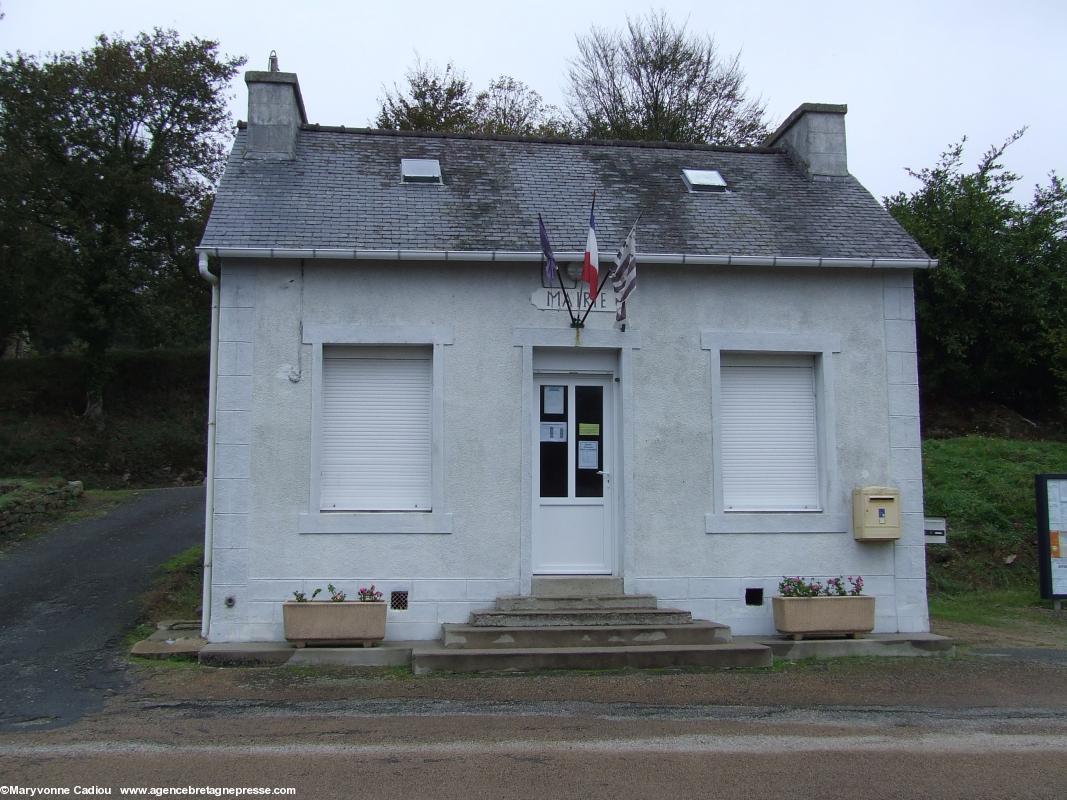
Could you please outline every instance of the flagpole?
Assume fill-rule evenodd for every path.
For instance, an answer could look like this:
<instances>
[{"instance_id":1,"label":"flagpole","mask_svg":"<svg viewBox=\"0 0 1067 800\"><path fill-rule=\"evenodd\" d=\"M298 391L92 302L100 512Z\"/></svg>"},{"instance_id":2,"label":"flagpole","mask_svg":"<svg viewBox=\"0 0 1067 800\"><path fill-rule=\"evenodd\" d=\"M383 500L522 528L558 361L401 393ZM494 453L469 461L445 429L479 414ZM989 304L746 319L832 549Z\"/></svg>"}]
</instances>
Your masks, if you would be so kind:
<instances>
[{"instance_id":1,"label":"flagpole","mask_svg":"<svg viewBox=\"0 0 1067 800\"><path fill-rule=\"evenodd\" d=\"M605 283L612 273L614 269L608 269L605 273L599 284L596 295L590 301L590 303L577 327L584 327L584 322L591 310L592 306L598 299ZM632 233L639 221L643 212L641 212L629 231L627 237ZM595 201L595 191L594 193L594 203Z\"/></svg>"},{"instance_id":2,"label":"flagpole","mask_svg":"<svg viewBox=\"0 0 1067 800\"><path fill-rule=\"evenodd\" d=\"M603 282L602 280L599 288L598 286L596 293L590 299L590 301L585 313L579 321L576 316L572 321L572 327L579 329L584 328L584 323L591 309L593 304L599 296ZM590 218L591 224L595 208L596 194L596 189L593 190L590 212ZM599 262L596 267L599 272ZM580 290L579 292L579 301L580 299Z\"/></svg>"},{"instance_id":3,"label":"flagpole","mask_svg":"<svg viewBox=\"0 0 1067 800\"><path fill-rule=\"evenodd\" d=\"M563 283L558 264L556 264L555 273L565 301L571 322L571 327L578 327L577 322L577 318L573 311L567 291ZM538 217L542 231L544 231L544 222L541 214L539 212ZM547 235L545 231L542 243L543 248L548 244ZM547 250L544 255L546 259L550 258ZM551 261L555 262L554 253ZM543 272L545 267L542 267Z\"/></svg>"},{"instance_id":4,"label":"flagpole","mask_svg":"<svg viewBox=\"0 0 1067 800\"><path fill-rule=\"evenodd\" d=\"M611 271L607 270L601 279L595 295L590 298L590 302L582 318L577 327L584 327L584 323L590 312L594 303L597 301L607 280L611 273Z\"/></svg>"},{"instance_id":5,"label":"flagpole","mask_svg":"<svg viewBox=\"0 0 1067 800\"><path fill-rule=\"evenodd\" d=\"M556 274L571 320L571 327L580 327L578 323L577 318L573 311L568 292L564 286L558 265L557 264Z\"/></svg>"}]
</instances>

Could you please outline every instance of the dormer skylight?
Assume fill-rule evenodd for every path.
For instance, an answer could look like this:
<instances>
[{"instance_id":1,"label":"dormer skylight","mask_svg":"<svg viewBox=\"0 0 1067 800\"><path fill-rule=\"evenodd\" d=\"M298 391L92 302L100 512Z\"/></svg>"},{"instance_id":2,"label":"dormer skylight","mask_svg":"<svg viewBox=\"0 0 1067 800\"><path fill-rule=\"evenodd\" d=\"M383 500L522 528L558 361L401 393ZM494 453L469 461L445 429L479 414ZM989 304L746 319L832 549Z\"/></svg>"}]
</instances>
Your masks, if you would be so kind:
<instances>
[{"instance_id":1,"label":"dormer skylight","mask_svg":"<svg viewBox=\"0 0 1067 800\"><path fill-rule=\"evenodd\" d=\"M715 170L682 169L683 178L690 192L726 192L727 184L720 173Z\"/></svg>"},{"instance_id":2,"label":"dormer skylight","mask_svg":"<svg viewBox=\"0 0 1067 800\"><path fill-rule=\"evenodd\" d=\"M442 184L442 176L439 159L411 159L403 158L401 162L401 175L403 183L434 184Z\"/></svg>"}]
</instances>

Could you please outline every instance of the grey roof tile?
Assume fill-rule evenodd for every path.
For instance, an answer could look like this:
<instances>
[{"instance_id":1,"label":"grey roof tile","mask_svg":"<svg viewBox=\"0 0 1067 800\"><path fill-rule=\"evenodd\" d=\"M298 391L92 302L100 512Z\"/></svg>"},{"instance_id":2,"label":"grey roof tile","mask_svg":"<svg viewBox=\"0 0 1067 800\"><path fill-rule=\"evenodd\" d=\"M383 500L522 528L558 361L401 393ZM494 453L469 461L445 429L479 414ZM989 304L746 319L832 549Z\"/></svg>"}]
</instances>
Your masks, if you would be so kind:
<instances>
[{"instance_id":1,"label":"grey roof tile","mask_svg":"<svg viewBox=\"0 0 1067 800\"><path fill-rule=\"evenodd\" d=\"M590 195L596 189L598 236L602 252L615 250L640 212L638 242L640 252L707 255L887 258L926 258L919 246L853 177L812 181L781 151L505 140L322 130L309 127L300 131L295 161L244 159L246 131L238 134L201 244L208 247L539 251L537 213L543 215L556 251L584 250ZM400 182L400 158L439 158L445 185L405 185ZM681 168L716 169L728 180L730 192L690 194L682 181Z\"/></svg>"}]
</instances>

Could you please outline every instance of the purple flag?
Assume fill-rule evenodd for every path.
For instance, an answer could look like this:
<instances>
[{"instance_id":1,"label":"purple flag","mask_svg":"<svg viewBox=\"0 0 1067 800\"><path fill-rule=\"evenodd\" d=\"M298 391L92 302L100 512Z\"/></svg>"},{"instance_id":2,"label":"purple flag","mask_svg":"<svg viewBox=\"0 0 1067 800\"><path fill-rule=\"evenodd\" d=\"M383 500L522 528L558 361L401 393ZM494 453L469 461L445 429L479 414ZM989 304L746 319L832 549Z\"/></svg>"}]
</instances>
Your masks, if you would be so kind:
<instances>
[{"instance_id":1,"label":"purple flag","mask_svg":"<svg viewBox=\"0 0 1067 800\"><path fill-rule=\"evenodd\" d=\"M544 285L551 286L557 282L557 265L549 239L545 225L539 213L539 229L541 245L546 261L544 267Z\"/></svg>"}]
</instances>

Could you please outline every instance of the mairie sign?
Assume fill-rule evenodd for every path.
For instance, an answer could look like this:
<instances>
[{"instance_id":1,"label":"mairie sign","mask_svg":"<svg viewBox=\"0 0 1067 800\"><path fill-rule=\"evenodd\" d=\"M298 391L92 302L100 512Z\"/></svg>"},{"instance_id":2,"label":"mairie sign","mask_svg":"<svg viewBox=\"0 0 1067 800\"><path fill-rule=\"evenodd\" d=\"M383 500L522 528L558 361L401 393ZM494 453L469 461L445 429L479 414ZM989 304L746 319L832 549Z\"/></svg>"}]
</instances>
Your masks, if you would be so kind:
<instances>
[{"instance_id":1,"label":"mairie sign","mask_svg":"<svg viewBox=\"0 0 1067 800\"><path fill-rule=\"evenodd\" d=\"M563 289L557 288L539 288L531 294L531 303L536 307L542 310L565 311L567 307ZM566 290L572 308L577 313L585 313L591 302L591 294L583 288ZM613 291L602 291L592 304L591 313L616 311L616 304Z\"/></svg>"}]
</instances>

